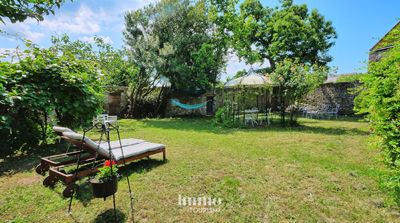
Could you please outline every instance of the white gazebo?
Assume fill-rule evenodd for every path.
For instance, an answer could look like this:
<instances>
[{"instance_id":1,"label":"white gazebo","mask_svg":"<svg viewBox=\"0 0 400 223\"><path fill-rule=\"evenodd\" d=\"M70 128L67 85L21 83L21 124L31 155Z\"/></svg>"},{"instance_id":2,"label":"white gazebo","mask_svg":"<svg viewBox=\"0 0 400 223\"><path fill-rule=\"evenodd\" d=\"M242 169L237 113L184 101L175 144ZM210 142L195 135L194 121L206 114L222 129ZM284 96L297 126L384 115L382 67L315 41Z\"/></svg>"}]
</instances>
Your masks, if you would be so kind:
<instances>
[{"instance_id":1,"label":"white gazebo","mask_svg":"<svg viewBox=\"0 0 400 223\"><path fill-rule=\"evenodd\" d=\"M228 100L232 102L232 116L235 120L235 115L243 115L243 121L246 122L250 119L249 114L246 119L246 114L252 113L257 115L256 116L258 120L258 114L260 111L264 111L267 117L270 111L272 88L272 83L271 79L267 76L262 75L257 73L251 68L246 75L229 81L224 84L225 91L232 92L232 98ZM256 101L249 106L249 101L246 102L246 96L240 95L243 97L238 99L237 95L240 90L246 94L249 92L260 91L255 93L256 95ZM261 100L261 104L265 104L265 106L260 105L259 100L259 92L262 91L261 95L264 95L265 101Z\"/></svg>"}]
</instances>

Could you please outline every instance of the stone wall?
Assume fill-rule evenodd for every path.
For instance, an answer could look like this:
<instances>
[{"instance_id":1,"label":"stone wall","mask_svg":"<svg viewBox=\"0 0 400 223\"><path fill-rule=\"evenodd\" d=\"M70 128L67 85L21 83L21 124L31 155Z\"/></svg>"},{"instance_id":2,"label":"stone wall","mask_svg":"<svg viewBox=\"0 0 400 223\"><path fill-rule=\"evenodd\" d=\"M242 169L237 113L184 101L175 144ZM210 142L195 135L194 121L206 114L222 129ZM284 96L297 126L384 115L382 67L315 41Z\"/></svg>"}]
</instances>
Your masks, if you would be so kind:
<instances>
[{"instance_id":1,"label":"stone wall","mask_svg":"<svg viewBox=\"0 0 400 223\"><path fill-rule=\"evenodd\" d=\"M375 62L379 61L382 57L384 53L391 49L393 47L388 47L374 51L371 51L369 54L369 61L371 62Z\"/></svg>"},{"instance_id":2,"label":"stone wall","mask_svg":"<svg viewBox=\"0 0 400 223\"><path fill-rule=\"evenodd\" d=\"M351 93L356 87L360 86L360 83L356 82L344 82L342 83L326 83L322 85L317 89L313 92L308 94L306 97L305 103L315 108L320 109L327 107L335 107L336 103L340 105L339 114L342 115L353 115L354 113L353 109L354 105L354 101L355 95Z\"/></svg>"},{"instance_id":3,"label":"stone wall","mask_svg":"<svg viewBox=\"0 0 400 223\"><path fill-rule=\"evenodd\" d=\"M105 109L109 115L120 115L121 112L123 108L126 104L127 103L126 98L126 92L127 88L125 87L119 87L117 88L112 90L111 92L107 92L106 94L106 98Z\"/></svg>"},{"instance_id":4,"label":"stone wall","mask_svg":"<svg viewBox=\"0 0 400 223\"><path fill-rule=\"evenodd\" d=\"M325 83L313 92L307 95L305 101L306 104L317 109L322 109L328 107L335 107L336 104L340 104L339 115L350 115L354 114L353 108L354 106L354 99L355 95L351 94L351 90L360 85L358 82L345 82L341 83ZM223 91L216 91L214 92L208 92L198 97L192 97L177 95L171 95L170 98L178 99L181 103L188 104L197 104L205 102L212 97L214 98L212 114L221 106L223 105ZM110 115L119 115L126 102L126 90L107 94L107 98L106 109ZM165 116L167 117L182 116L195 116L200 115L204 116L207 115L207 106L197 109L189 110L178 107L171 104L170 100L168 100ZM258 103L261 108L264 108L266 102L265 95L260 95L258 98L259 102ZM277 104L277 99L275 91L272 96L272 100L270 105L274 111Z\"/></svg>"}]
</instances>

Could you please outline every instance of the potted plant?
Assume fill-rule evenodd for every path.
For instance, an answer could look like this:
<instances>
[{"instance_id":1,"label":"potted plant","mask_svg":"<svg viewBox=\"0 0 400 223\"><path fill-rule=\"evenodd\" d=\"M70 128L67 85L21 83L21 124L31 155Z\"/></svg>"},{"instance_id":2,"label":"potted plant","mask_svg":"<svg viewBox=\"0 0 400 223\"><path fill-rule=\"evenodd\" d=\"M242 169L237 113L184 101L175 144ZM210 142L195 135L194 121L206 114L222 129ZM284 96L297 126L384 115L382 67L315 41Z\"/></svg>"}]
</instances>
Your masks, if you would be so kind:
<instances>
[{"instance_id":1,"label":"potted plant","mask_svg":"<svg viewBox=\"0 0 400 223\"><path fill-rule=\"evenodd\" d=\"M117 180L117 174L118 168L115 162L114 161L106 160L103 167L99 168L99 172L97 173L96 177L91 180L90 181L93 191L93 196L97 198L105 198L117 192L118 181Z\"/></svg>"}]
</instances>

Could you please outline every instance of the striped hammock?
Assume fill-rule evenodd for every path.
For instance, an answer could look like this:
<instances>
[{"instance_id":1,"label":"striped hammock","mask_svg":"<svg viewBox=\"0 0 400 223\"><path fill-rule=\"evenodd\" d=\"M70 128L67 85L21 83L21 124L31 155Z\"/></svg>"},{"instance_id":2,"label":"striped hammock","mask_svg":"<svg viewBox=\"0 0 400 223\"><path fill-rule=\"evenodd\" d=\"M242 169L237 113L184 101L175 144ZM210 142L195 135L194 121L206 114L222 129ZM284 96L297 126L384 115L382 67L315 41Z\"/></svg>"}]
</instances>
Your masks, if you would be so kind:
<instances>
[{"instance_id":1,"label":"striped hammock","mask_svg":"<svg viewBox=\"0 0 400 223\"><path fill-rule=\"evenodd\" d=\"M207 102L208 101L198 104L192 104L194 105L185 104L181 103L178 99L171 99L171 101L172 105L177 106L184 109L189 110L198 109L202 107L206 106Z\"/></svg>"}]
</instances>

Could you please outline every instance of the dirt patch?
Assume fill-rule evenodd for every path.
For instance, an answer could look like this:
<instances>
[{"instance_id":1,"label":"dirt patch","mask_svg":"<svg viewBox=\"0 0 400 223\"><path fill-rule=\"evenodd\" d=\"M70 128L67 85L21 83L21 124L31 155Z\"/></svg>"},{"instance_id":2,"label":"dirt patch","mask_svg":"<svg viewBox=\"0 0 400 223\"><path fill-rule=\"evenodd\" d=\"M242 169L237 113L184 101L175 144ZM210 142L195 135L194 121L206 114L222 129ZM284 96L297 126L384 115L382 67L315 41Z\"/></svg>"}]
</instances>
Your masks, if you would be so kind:
<instances>
[{"instance_id":1,"label":"dirt patch","mask_svg":"<svg viewBox=\"0 0 400 223\"><path fill-rule=\"evenodd\" d=\"M33 175L35 176L27 177L20 179L17 181L18 185L30 185L38 182L42 180L42 177L37 175Z\"/></svg>"}]
</instances>

